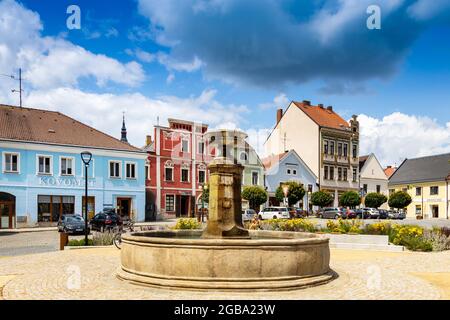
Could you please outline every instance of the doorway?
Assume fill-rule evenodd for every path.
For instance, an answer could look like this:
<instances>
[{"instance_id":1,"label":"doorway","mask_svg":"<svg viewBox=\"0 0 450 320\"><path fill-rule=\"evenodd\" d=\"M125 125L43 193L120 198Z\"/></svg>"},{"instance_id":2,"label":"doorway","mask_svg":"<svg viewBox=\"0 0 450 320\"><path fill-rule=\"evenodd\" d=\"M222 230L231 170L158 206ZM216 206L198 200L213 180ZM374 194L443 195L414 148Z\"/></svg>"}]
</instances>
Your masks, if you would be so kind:
<instances>
[{"instance_id":1,"label":"doorway","mask_svg":"<svg viewBox=\"0 0 450 320\"><path fill-rule=\"evenodd\" d=\"M118 210L117 211L119 215L123 218L132 218L131 215L131 198L117 198L117 206Z\"/></svg>"},{"instance_id":2,"label":"doorway","mask_svg":"<svg viewBox=\"0 0 450 320\"><path fill-rule=\"evenodd\" d=\"M15 196L11 195L12 194L4 193L0 192L0 229L11 229L14 227L15 209Z\"/></svg>"},{"instance_id":3,"label":"doorway","mask_svg":"<svg viewBox=\"0 0 450 320\"><path fill-rule=\"evenodd\" d=\"M177 196L177 201L179 204L180 205L176 208L178 209L176 212L176 217L189 217L191 198L191 196L183 195L179 195L181 196Z\"/></svg>"},{"instance_id":4,"label":"doorway","mask_svg":"<svg viewBox=\"0 0 450 320\"><path fill-rule=\"evenodd\" d=\"M435 218L439 218L439 206L435 205L433 205L432 207L431 205L432 217Z\"/></svg>"}]
</instances>

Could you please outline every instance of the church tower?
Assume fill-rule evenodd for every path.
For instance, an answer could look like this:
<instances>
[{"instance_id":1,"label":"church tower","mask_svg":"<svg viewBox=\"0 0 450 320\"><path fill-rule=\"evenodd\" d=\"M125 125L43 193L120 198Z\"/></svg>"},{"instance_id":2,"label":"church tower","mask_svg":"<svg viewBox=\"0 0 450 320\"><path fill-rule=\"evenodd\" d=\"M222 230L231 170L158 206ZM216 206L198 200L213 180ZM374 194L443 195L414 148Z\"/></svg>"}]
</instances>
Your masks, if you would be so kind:
<instances>
[{"instance_id":1,"label":"church tower","mask_svg":"<svg viewBox=\"0 0 450 320\"><path fill-rule=\"evenodd\" d=\"M125 123L125 112L123 115L123 122L121 132L121 141L127 143L128 143L127 136L127 131Z\"/></svg>"}]
</instances>

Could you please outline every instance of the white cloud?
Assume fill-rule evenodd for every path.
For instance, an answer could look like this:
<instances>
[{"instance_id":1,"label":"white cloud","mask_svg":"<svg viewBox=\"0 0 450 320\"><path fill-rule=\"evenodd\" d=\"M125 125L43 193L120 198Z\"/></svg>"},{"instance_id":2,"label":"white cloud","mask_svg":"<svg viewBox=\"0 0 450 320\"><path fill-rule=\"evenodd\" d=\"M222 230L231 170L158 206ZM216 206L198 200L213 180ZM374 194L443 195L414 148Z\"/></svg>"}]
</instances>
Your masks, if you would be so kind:
<instances>
[{"instance_id":1,"label":"white cloud","mask_svg":"<svg viewBox=\"0 0 450 320\"><path fill-rule=\"evenodd\" d=\"M450 121L444 126L438 124L436 120L426 117L422 117L395 112L380 119L374 118L363 114L359 116L361 132L360 140L361 142L361 154L367 154L373 152L383 165L399 165L404 158L411 158L435 154L450 152Z\"/></svg>"},{"instance_id":2,"label":"white cloud","mask_svg":"<svg viewBox=\"0 0 450 320\"><path fill-rule=\"evenodd\" d=\"M288 105L290 101L286 95L287 94L281 93L274 97L274 98L272 102L264 103L260 104L259 107L260 109L265 110L273 108L284 108Z\"/></svg>"},{"instance_id":3,"label":"white cloud","mask_svg":"<svg viewBox=\"0 0 450 320\"><path fill-rule=\"evenodd\" d=\"M2 0L0 4L0 70L4 73L14 72L17 68L22 67L24 71L25 84L34 88L49 88L59 86L77 86L80 79L85 78L93 78L100 87L110 82L128 86L135 86L141 83L145 77L141 65L135 62L122 63L117 60L104 55L91 52L66 40L62 37L44 37L41 33L43 26L38 14L26 8L22 5L12 0ZM0 88L4 92L9 91L12 84L1 81ZM3 98L9 101L14 97L3 94Z\"/></svg>"},{"instance_id":4,"label":"white cloud","mask_svg":"<svg viewBox=\"0 0 450 320\"><path fill-rule=\"evenodd\" d=\"M436 0L432 1L426 0L419 0L411 5L408 9L408 13L413 17L419 20L427 20L433 18L449 8L450 8L450 1L446 0Z\"/></svg>"},{"instance_id":5,"label":"white cloud","mask_svg":"<svg viewBox=\"0 0 450 320\"><path fill-rule=\"evenodd\" d=\"M74 88L60 88L51 90L35 90L25 100L25 105L31 107L42 108L59 111L115 137L120 137L122 111L126 111L126 122L128 130L128 136L130 143L138 147L144 144L145 136L149 134L153 135L153 125L157 123L158 116L161 124L165 125L168 118L176 118L208 124L212 127L218 127L224 124L237 126L242 120L242 115L249 111L245 105L223 105L215 99L216 90L205 90L198 96L192 96L185 98L173 96L163 96L155 98L149 98L139 93L125 94L120 95L88 93Z\"/></svg>"},{"instance_id":6,"label":"white cloud","mask_svg":"<svg viewBox=\"0 0 450 320\"><path fill-rule=\"evenodd\" d=\"M191 61L182 61L175 59L172 57L164 53L160 52L158 54L158 62L163 65L169 70L182 71L187 72L191 72L199 70L203 65L203 62L196 56L195 55Z\"/></svg>"}]
</instances>

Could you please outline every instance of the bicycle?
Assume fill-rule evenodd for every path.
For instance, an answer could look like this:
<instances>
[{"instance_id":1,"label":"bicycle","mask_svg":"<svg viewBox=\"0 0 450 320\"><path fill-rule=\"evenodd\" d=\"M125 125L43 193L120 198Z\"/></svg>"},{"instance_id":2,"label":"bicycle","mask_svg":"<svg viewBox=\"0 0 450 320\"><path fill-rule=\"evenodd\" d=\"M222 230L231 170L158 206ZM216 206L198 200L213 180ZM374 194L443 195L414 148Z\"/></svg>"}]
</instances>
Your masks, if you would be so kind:
<instances>
[{"instance_id":1,"label":"bicycle","mask_svg":"<svg viewBox=\"0 0 450 320\"><path fill-rule=\"evenodd\" d=\"M121 236L123 233L129 232L133 232L134 230L134 222L131 220L124 222L123 226L119 228L114 236L113 241L114 245L120 250L122 241Z\"/></svg>"}]
</instances>

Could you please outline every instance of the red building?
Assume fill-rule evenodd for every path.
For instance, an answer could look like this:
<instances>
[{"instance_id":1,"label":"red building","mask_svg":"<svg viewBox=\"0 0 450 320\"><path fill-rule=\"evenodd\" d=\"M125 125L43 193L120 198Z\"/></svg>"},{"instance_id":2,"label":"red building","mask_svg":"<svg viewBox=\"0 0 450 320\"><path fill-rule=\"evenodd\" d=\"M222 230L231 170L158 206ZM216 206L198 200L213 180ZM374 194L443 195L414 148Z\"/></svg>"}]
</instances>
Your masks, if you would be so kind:
<instances>
[{"instance_id":1,"label":"red building","mask_svg":"<svg viewBox=\"0 0 450 320\"><path fill-rule=\"evenodd\" d=\"M148 135L147 140L147 145L145 149L148 153L146 185L147 197L147 212L157 213L170 217L194 217L197 210L201 205L200 197L202 184L206 184L208 180L207 163L212 160L214 151L208 149L208 143L204 139L204 135L208 128L206 124L200 124L188 121L169 119L169 127L156 125L154 131L154 140Z\"/></svg>"}]
</instances>

